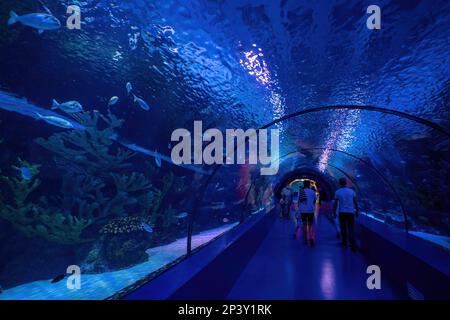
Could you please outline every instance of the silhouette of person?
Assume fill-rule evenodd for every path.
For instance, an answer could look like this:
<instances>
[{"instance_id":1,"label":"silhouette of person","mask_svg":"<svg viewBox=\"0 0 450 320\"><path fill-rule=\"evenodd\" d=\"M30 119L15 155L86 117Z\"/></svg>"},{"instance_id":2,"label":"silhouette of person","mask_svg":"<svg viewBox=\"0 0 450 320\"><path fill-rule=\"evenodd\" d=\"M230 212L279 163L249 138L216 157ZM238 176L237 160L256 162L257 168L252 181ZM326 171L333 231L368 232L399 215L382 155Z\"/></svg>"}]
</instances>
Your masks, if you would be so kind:
<instances>
[{"instance_id":1,"label":"silhouette of person","mask_svg":"<svg viewBox=\"0 0 450 320\"><path fill-rule=\"evenodd\" d=\"M349 240L352 250L355 251L356 247L354 231L354 222L355 216L357 217L359 212L357 199L356 194L353 189L347 187L347 180L344 178L340 178L339 181L340 188L335 192L333 208L333 213L334 215L338 214L339 221L341 234L342 238L342 246L347 248L347 239Z\"/></svg>"},{"instance_id":2,"label":"silhouette of person","mask_svg":"<svg viewBox=\"0 0 450 320\"><path fill-rule=\"evenodd\" d=\"M305 244L309 243L312 248L314 245L314 216L315 206L317 198L316 194L310 187L310 181L308 180L303 181L304 188L299 190L299 210L302 222L303 239Z\"/></svg>"}]
</instances>

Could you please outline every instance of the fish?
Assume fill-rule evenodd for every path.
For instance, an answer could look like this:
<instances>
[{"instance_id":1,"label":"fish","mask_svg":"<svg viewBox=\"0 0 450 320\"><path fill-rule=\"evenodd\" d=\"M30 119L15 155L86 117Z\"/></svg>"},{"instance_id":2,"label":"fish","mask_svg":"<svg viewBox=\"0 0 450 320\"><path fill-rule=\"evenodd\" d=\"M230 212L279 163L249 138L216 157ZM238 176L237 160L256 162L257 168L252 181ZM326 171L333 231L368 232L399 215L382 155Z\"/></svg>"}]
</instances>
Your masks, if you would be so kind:
<instances>
[{"instance_id":1,"label":"fish","mask_svg":"<svg viewBox=\"0 0 450 320\"><path fill-rule=\"evenodd\" d=\"M215 210L224 209L226 207L224 202L213 202L212 205L204 207L206 209L211 209Z\"/></svg>"},{"instance_id":2,"label":"fish","mask_svg":"<svg viewBox=\"0 0 450 320\"><path fill-rule=\"evenodd\" d=\"M171 149L171 143L168 143L168 149Z\"/></svg>"},{"instance_id":3,"label":"fish","mask_svg":"<svg viewBox=\"0 0 450 320\"><path fill-rule=\"evenodd\" d=\"M22 179L28 181L32 179L33 175L31 172L30 168L26 167L27 166L23 166L19 168L21 175Z\"/></svg>"},{"instance_id":4,"label":"fish","mask_svg":"<svg viewBox=\"0 0 450 320\"><path fill-rule=\"evenodd\" d=\"M111 106L115 105L119 100L120 99L116 96L112 96L114 97L111 97L108 103L108 107Z\"/></svg>"},{"instance_id":5,"label":"fish","mask_svg":"<svg viewBox=\"0 0 450 320\"><path fill-rule=\"evenodd\" d=\"M187 212L183 212L175 216L176 218L181 219L185 218L189 215L188 214Z\"/></svg>"},{"instance_id":6,"label":"fish","mask_svg":"<svg viewBox=\"0 0 450 320\"><path fill-rule=\"evenodd\" d=\"M161 159L156 150L155 151L156 155L154 159L155 159L155 162L158 167L161 167L162 164Z\"/></svg>"},{"instance_id":7,"label":"fish","mask_svg":"<svg viewBox=\"0 0 450 320\"><path fill-rule=\"evenodd\" d=\"M144 110L148 111L150 108L148 104L143 100L135 95L133 95L134 99L134 102L138 104L140 108L142 108Z\"/></svg>"},{"instance_id":8,"label":"fish","mask_svg":"<svg viewBox=\"0 0 450 320\"><path fill-rule=\"evenodd\" d=\"M71 122L68 121L62 118L61 118L54 116L44 116L38 113L36 113L37 117L37 120L43 120L48 123L62 128L74 128L74 127Z\"/></svg>"},{"instance_id":9,"label":"fish","mask_svg":"<svg viewBox=\"0 0 450 320\"><path fill-rule=\"evenodd\" d=\"M229 219L227 218L223 218L223 222L225 223L229 222Z\"/></svg>"},{"instance_id":10,"label":"fish","mask_svg":"<svg viewBox=\"0 0 450 320\"><path fill-rule=\"evenodd\" d=\"M52 30L57 29L61 27L61 23L57 18L50 14L46 13L34 13L26 14L21 16L17 15L14 11L10 11L10 16L8 22L9 26L19 22L26 26L28 26L38 30L40 35L44 30Z\"/></svg>"},{"instance_id":11,"label":"fish","mask_svg":"<svg viewBox=\"0 0 450 320\"><path fill-rule=\"evenodd\" d=\"M222 191L226 189L223 187L216 189L216 191Z\"/></svg>"},{"instance_id":12,"label":"fish","mask_svg":"<svg viewBox=\"0 0 450 320\"><path fill-rule=\"evenodd\" d=\"M412 134L407 136L406 139L407 140L413 141L418 140L429 138L429 135L426 133L415 133L417 134Z\"/></svg>"},{"instance_id":13,"label":"fish","mask_svg":"<svg viewBox=\"0 0 450 320\"><path fill-rule=\"evenodd\" d=\"M142 223L141 226L143 229L145 231L149 233L153 233L153 229L152 226L146 223Z\"/></svg>"},{"instance_id":14,"label":"fish","mask_svg":"<svg viewBox=\"0 0 450 320\"><path fill-rule=\"evenodd\" d=\"M51 283L56 283L64 279L66 275L65 274L61 274L57 276L51 280Z\"/></svg>"},{"instance_id":15,"label":"fish","mask_svg":"<svg viewBox=\"0 0 450 320\"><path fill-rule=\"evenodd\" d=\"M68 101L60 104L54 99L53 98L51 110L60 109L65 112L70 114L73 113L81 112L83 111L83 107L82 106L79 102L75 101Z\"/></svg>"},{"instance_id":16,"label":"fish","mask_svg":"<svg viewBox=\"0 0 450 320\"><path fill-rule=\"evenodd\" d=\"M127 82L126 87L128 95L132 92L133 89L131 83L129 82Z\"/></svg>"}]
</instances>

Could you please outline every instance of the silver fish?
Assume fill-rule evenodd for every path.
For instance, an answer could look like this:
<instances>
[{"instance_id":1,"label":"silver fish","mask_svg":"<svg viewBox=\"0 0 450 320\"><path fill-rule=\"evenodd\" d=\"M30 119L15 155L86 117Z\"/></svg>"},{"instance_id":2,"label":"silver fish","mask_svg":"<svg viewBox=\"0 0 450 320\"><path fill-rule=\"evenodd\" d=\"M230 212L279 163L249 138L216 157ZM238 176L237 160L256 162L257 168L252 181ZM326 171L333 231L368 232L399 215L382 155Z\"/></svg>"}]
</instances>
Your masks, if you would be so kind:
<instances>
[{"instance_id":1,"label":"silver fish","mask_svg":"<svg viewBox=\"0 0 450 320\"><path fill-rule=\"evenodd\" d=\"M79 102L75 101L70 101L59 104L61 103L59 103L54 99L53 98L52 107L51 109L60 109L65 112L70 114L71 113L76 113L84 111L82 106Z\"/></svg>"},{"instance_id":2,"label":"silver fish","mask_svg":"<svg viewBox=\"0 0 450 320\"><path fill-rule=\"evenodd\" d=\"M203 207L204 209L208 209L217 210L224 209L226 207L224 202L212 202L212 205Z\"/></svg>"},{"instance_id":3,"label":"silver fish","mask_svg":"<svg viewBox=\"0 0 450 320\"><path fill-rule=\"evenodd\" d=\"M153 233L153 229L152 226L146 223L142 223L141 226L143 229L145 231L149 233Z\"/></svg>"},{"instance_id":4,"label":"silver fish","mask_svg":"<svg viewBox=\"0 0 450 320\"><path fill-rule=\"evenodd\" d=\"M155 163L156 163L158 167L161 167L162 164L160 156L158 155L156 149L155 152L157 154L154 159L155 159Z\"/></svg>"},{"instance_id":5,"label":"silver fish","mask_svg":"<svg viewBox=\"0 0 450 320\"><path fill-rule=\"evenodd\" d=\"M116 96L112 96L114 97L111 97L108 103L108 106L112 106L116 104L118 102L119 98Z\"/></svg>"},{"instance_id":6,"label":"silver fish","mask_svg":"<svg viewBox=\"0 0 450 320\"><path fill-rule=\"evenodd\" d=\"M175 216L176 218L181 219L185 218L189 215L188 214L187 212L183 212Z\"/></svg>"},{"instance_id":7,"label":"silver fish","mask_svg":"<svg viewBox=\"0 0 450 320\"><path fill-rule=\"evenodd\" d=\"M130 94L133 89L131 83L129 82L127 82L126 87L128 95Z\"/></svg>"},{"instance_id":8,"label":"silver fish","mask_svg":"<svg viewBox=\"0 0 450 320\"><path fill-rule=\"evenodd\" d=\"M8 25L12 25L18 22L22 23L24 25L34 28L38 30L40 34L45 30L52 30L57 29L61 27L61 23L57 18L50 14L44 13L35 13L27 14L19 16L13 11L10 12L10 17L8 21Z\"/></svg>"},{"instance_id":9,"label":"silver fish","mask_svg":"<svg viewBox=\"0 0 450 320\"><path fill-rule=\"evenodd\" d=\"M43 120L48 123L59 127L66 128L74 128L74 126L68 121L62 118L61 118L54 116L44 116L38 113L37 114L37 120Z\"/></svg>"},{"instance_id":10,"label":"silver fish","mask_svg":"<svg viewBox=\"0 0 450 320\"><path fill-rule=\"evenodd\" d=\"M133 95L134 97L134 102L139 104L138 105L142 108L142 109L148 111L150 108L148 104L143 100L135 95Z\"/></svg>"}]
</instances>

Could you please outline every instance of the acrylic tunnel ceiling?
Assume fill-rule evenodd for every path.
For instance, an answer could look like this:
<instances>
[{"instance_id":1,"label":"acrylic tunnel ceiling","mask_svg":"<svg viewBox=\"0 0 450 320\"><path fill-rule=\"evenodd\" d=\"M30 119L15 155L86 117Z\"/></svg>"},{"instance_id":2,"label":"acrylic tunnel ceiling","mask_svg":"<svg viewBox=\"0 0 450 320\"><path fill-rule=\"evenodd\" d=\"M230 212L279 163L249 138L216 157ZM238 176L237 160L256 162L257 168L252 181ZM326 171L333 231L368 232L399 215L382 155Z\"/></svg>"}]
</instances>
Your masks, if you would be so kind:
<instances>
[{"instance_id":1,"label":"acrylic tunnel ceiling","mask_svg":"<svg viewBox=\"0 0 450 320\"><path fill-rule=\"evenodd\" d=\"M79 33L59 35L49 33L38 48L24 35L13 32L2 39L3 57L12 63L33 50L34 54L18 65L13 63L2 67L11 77L2 81L2 88L19 87L22 94L31 100L47 100L53 94L74 86L79 99L94 107L102 104L103 94L123 87L122 78L141 84L151 105L155 106L164 121L152 121L152 128L146 128L145 136L168 135L173 127L188 126L195 119L204 119L207 127L258 127L290 113L319 106L340 105L377 106L403 111L448 127L448 36L449 6L446 1L411 1L383 2L383 28L376 32L366 29L365 1L154 1L89 1L83 8L85 23ZM332 110L313 114L281 123L283 147L288 149L291 144L309 147L327 146L370 157L381 165L409 162L408 153L426 138L440 139L428 127L393 116L361 110ZM145 131L132 130L128 138L139 139ZM84 90L87 86L97 88L94 96ZM24 75L34 79L32 83L21 83ZM153 116L140 119L143 123L154 120ZM58 64L58 76L50 66ZM49 92L49 97L41 97L38 92ZM48 2L57 9L59 4ZM6 45L15 42L13 49ZM53 46L43 45L49 40Z\"/></svg>"}]
</instances>

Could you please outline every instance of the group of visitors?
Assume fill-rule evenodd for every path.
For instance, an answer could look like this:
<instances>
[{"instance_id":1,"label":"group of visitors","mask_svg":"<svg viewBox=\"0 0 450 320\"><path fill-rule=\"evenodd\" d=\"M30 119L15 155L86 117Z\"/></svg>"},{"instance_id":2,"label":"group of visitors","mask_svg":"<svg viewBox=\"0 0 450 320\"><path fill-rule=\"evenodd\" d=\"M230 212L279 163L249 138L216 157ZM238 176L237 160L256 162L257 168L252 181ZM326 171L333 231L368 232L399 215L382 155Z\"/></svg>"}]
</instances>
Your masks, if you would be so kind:
<instances>
[{"instance_id":1,"label":"group of visitors","mask_svg":"<svg viewBox=\"0 0 450 320\"><path fill-rule=\"evenodd\" d=\"M314 226L315 218L315 214L318 208L316 191L311 188L311 183L308 179L299 183L299 188L298 192L294 192L291 187L287 186L282 189L280 202L281 206L280 216L286 218L291 218L295 224L294 238L297 239L297 235L301 227L303 242L313 247L315 240ZM342 177L339 181L340 188L335 192L333 202L333 209L332 216L335 222L337 233L337 237L342 239L341 245L346 248L349 243L352 250L356 250L356 244L354 230L354 222L355 216L357 217L359 212L356 194L353 190L347 186L347 180Z\"/></svg>"}]
</instances>

